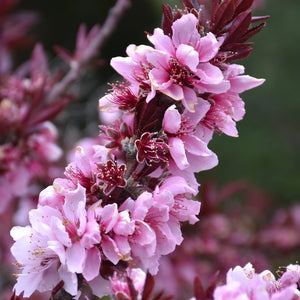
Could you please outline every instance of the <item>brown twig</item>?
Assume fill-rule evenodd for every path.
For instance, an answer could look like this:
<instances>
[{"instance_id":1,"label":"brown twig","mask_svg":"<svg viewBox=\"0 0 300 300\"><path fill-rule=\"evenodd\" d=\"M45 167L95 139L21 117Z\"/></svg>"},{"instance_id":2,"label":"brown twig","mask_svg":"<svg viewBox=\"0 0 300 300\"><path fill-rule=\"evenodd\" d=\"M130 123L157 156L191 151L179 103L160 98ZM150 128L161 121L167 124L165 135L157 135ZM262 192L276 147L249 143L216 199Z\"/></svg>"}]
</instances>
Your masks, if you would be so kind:
<instances>
[{"instance_id":1,"label":"brown twig","mask_svg":"<svg viewBox=\"0 0 300 300\"><path fill-rule=\"evenodd\" d=\"M86 54L80 60L75 63L71 65L70 69L67 74L63 77L61 81L54 86L52 90L49 94L46 100L47 103L54 101L64 94L73 82L74 83L80 74L84 66L86 66L94 57L99 50L104 44L108 38L115 29L124 12L130 5L130 0L118 0L115 5L115 6L111 8L105 21L99 33L95 38L92 43L89 44L89 48L85 52Z\"/></svg>"}]
</instances>

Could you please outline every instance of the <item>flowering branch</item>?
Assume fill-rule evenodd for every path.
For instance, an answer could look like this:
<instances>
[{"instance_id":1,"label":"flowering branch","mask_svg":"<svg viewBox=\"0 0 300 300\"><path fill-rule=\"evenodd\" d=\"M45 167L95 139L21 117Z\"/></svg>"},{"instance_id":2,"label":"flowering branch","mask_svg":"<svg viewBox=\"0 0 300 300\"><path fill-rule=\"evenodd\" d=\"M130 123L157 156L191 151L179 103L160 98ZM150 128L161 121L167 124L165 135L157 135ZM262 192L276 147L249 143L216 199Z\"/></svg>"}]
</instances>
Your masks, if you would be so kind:
<instances>
[{"instance_id":1,"label":"flowering branch","mask_svg":"<svg viewBox=\"0 0 300 300\"><path fill-rule=\"evenodd\" d=\"M85 48L81 55L76 57L71 61L70 66L70 70L54 87L47 97L47 103L54 101L64 94L71 84L75 82L78 78L84 66L88 65L96 55L97 51L103 46L107 39L115 29L119 21L123 14L130 5L130 0L118 0L113 8L111 8L107 17L104 23L101 28L95 27L92 29L90 38L87 38L89 42L84 45L78 45ZM58 53L60 53L60 48L55 48L58 49Z\"/></svg>"}]
</instances>

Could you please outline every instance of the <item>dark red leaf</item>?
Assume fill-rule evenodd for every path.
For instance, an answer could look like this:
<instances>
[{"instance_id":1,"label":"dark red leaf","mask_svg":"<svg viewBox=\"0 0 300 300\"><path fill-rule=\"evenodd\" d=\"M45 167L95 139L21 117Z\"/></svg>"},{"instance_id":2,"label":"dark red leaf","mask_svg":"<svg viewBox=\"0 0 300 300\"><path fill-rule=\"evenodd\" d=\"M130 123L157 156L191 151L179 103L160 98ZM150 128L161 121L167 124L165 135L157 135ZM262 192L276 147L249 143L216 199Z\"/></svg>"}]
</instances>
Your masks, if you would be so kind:
<instances>
[{"instance_id":1,"label":"dark red leaf","mask_svg":"<svg viewBox=\"0 0 300 300\"><path fill-rule=\"evenodd\" d=\"M149 273L148 272L146 278L142 295L142 300L146 300L150 299L150 297L152 293L154 286L154 280L153 276Z\"/></svg>"},{"instance_id":2,"label":"dark red leaf","mask_svg":"<svg viewBox=\"0 0 300 300\"><path fill-rule=\"evenodd\" d=\"M266 20L270 18L270 16L266 15L268 16L260 16L252 17L251 23L259 21Z\"/></svg>"},{"instance_id":3,"label":"dark red leaf","mask_svg":"<svg viewBox=\"0 0 300 300\"><path fill-rule=\"evenodd\" d=\"M207 299L205 290L204 289L201 280L199 276L196 276L194 280L194 284L193 288L194 292L194 297L195 295L196 300L205 300Z\"/></svg>"},{"instance_id":4,"label":"dark red leaf","mask_svg":"<svg viewBox=\"0 0 300 300\"><path fill-rule=\"evenodd\" d=\"M254 43L252 42L248 42L250 43L230 43L226 45L223 48L222 46L222 51L228 52L226 51L233 51L231 52L237 51L244 48L248 48L248 47L253 45Z\"/></svg>"},{"instance_id":5,"label":"dark red leaf","mask_svg":"<svg viewBox=\"0 0 300 300\"><path fill-rule=\"evenodd\" d=\"M173 22L173 16L171 7L168 5L163 4L162 9L163 9L162 26L163 31L165 35L169 35L170 37L172 34L172 27L171 29Z\"/></svg>"},{"instance_id":6,"label":"dark red leaf","mask_svg":"<svg viewBox=\"0 0 300 300\"><path fill-rule=\"evenodd\" d=\"M250 54L253 49L249 47L247 47L247 48L239 50L235 53L231 55L226 58L226 62L231 62L233 61L242 59L246 57Z\"/></svg>"},{"instance_id":7,"label":"dark red leaf","mask_svg":"<svg viewBox=\"0 0 300 300\"><path fill-rule=\"evenodd\" d=\"M215 15L218 7L219 0L212 0L211 3L211 20L214 20L215 19Z\"/></svg>"},{"instance_id":8,"label":"dark red leaf","mask_svg":"<svg viewBox=\"0 0 300 300\"><path fill-rule=\"evenodd\" d=\"M55 103L51 103L45 106L38 112L37 112L28 120L27 127L30 127L38 124L45 121L49 121L56 117L58 113L60 113L68 103L70 100L70 98L65 98L58 101Z\"/></svg>"},{"instance_id":9,"label":"dark red leaf","mask_svg":"<svg viewBox=\"0 0 300 300\"><path fill-rule=\"evenodd\" d=\"M213 20L213 27L212 32L215 33L216 33L222 30L225 25L229 23L232 19L234 15L234 8L235 8L233 3L232 0L225 0L219 5L215 14L215 18Z\"/></svg>"},{"instance_id":10,"label":"dark red leaf","mask_svg":"<svg viewBox=\"0 0 300 300\"><path fill-rule=\"evenodd\" d=\"M127 283L129 288L131 299L132 300L137 300L137 293L131 279L128 276L127 279Z\"/></svg>"},{"instance_id":11,"label":"dark red leaf","mask_svg":"<svg viewBox=\"0 0 300 300\"><path fill-rule=\"evenodd\" d=\"M232 42L240 42L240 37L244 35L247 31L251 23L251 19L252 15L251 11L247 11L238 15L234 20L230 28L226 39L224 43L224 44Z\"/></svg>"},{"instance_id":12,"label":"dark red leaf","mask_svg":"<svg viewBox=\"0 0 300 300\"><path fill-rule=\"evenodd\" d=\"M221 272L217 271L214 275L212 280L211 281L209 286L206 291L206 296L207 298L205 299L213 299L214 290L215 290L218 277L219 277L219 273Z\"/></svg>"},{"instance_id":13,"label":"dark red leaf","mask_svg":"<svg viewBox=\"0 0 300 300\"><path fill-rule=\"evenodd\" d=\"M264 22L260 24L259 25L254 27L250 29L244 34L240 40L242 42L243 42L249 39L256 34L261 31L262 28L265 27L266 23Z\"/></svg>"},{"instance_id":14,"label":"dark red leaf","mask_svg":"<svg viewBox=\"0 0 300 300\"><path fill-rule=\"evenodd\" d=\"M247 10L251 7L254 1L255 0L240 0L237 5L235 10L235 14L238 15L238 14Z\"/></svg>"},{"instance_id":15,"label":"dark red leaf","mask_svg":"<svg viewBox=\"0 0 300 300\"><path fill-rule=\"evenodd\" d=\"M67 62L69 63L72 59L72 57L71 53L62 47L58 45L56 45L53 47L55 52L63 59Z\"/></svg>"},{"instance_id":16,"label":"dark red leaf","mask_svg":"<svg viewBox=\"0 0 300 300\"><path fill-rule=\"evenodd\" d=\"M195 8L194 7L191 1L192 0L182 0L182 2L184 6L185 7L191 9Z\"/></svg>"},{"instance_id":17,"label":"dark red leaf","mask_svg":"<svg viewBox=\"0 0 300 300\"><path fill-rule=\"evenodd\" d=\"M46 56L43 48L41 44L38 43L34 48L30 62L30 72L32 80L36 80L41 77L47 77L48 71L48 64Z\"/></svg>"}]
</instances>

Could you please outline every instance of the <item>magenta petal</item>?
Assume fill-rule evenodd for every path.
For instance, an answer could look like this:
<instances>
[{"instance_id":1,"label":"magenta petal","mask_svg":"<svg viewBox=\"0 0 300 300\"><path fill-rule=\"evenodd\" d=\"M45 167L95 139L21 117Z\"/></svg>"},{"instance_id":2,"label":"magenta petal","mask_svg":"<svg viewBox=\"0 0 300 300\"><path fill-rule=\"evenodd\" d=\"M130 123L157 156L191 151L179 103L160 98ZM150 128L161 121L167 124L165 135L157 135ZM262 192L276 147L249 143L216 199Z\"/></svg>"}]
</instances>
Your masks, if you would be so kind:
<instances>
[{"instance_id":1,"label":"magenta petal","mask_svg":"<svg viewBox=\"0 0 300 300\"><path fill-rule=\"evenodd\" d=\"M87 281L93 280L95 277L99 275L101 261L101 257L99 249L97 247L93 247L90 249L86 250L86 257L84 266L82 274Z\"/></svg>"},{"instance_id":2,"label":"magenta petal","mask_svg":"<svg viewBox=\"0 0 300 300\"><path fill-rule=\"evenodd\" d=\"M198 50L199 54L199 61L202 62L207 62L211 60L211 59L215 57L219 50L219 43L213 33L209 32L207 35L201 38L196 48Z\"/></svg>"},{"instance_id":3,"label":"magenta petal","mask_svg":"<svg viewBox=\"0 0 300 300\"><path fill-rule=\"evenodd\" d=\"M166 132L171 133L177 133L180 128L181 120L181 116L177 109L175 105L171 105L166 111L164 115L163 122L163 128Z\"/></svg>"},{"instance_id":4,"label":"magenta petal","mask_svg":"<svg viewBox=\"0 0 300 300\"><path fill-rule=\"evenodd\" d=\"M247 75L243 75L241 76L237 76L231 79L230 78L231 90L232 91L237 93L241 93L247 90L251 89L260 85L264 83L265 81L265 79L258 79Z\"/></svg>"},{"instance_id":5,"label":"magenta petal","mask_svg":"<svg viewBox=\"0 0 300 300\"><path fill-rule=\"evenodd\" d=\"M184 144L182 140L178 138L174 137L175 138L169 138L170 153L175 162L179 169L183 170L189 166L189 163L186 156Z\"/></svg>"},{"instance_id":6,"label":"magenta petal","mask_svg":"<svg viewBox=\"0 0 300 300\"><path fill-rule=\"evenodd\" d=\"M179 45L176 51L176 57L181 64L188 67L192 72L197 72L197 67L199 63L199 56L197 52L192 46L182 44L180 45Z\"/></svg>"},{"instance_id":7,"label":"magenta petal","mask_svg":"<svg viewBox=\"0 0 300 300\"><path fill-rule=\"evenodd\" d=\"M197 25L198 21L194 14L189 13L189 14L184 15L173 23L172 28L173 34L172 39L175 46L178 47L180 44L195 45L198 40L200 39L200 35L197 29Z\"/></svg>"}]
</instances>

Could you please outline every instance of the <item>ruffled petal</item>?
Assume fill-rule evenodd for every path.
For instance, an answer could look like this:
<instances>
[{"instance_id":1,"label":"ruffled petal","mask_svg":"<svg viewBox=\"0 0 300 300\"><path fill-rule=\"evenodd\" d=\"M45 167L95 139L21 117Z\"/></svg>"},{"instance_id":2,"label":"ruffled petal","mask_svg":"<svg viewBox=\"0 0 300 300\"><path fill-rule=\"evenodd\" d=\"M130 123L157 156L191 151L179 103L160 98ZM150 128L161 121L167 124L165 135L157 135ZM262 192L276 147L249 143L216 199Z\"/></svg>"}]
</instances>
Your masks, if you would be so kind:
<instances>
[{"instance_id":1,"label":"ruffled petal","mask_svg":"<svg viewBox=\"0 0 300 300\"><path fill-rule=\"evenodd\" d=\"M192 46L191 46L183 44L179 45L176 51L176 57L179 62L183 65L188 67L192 72L197 72L197 67L199 63L199 56L197 52Z\"/></svg>"},{"instance_id":2,"label":"ruffled petal","mask_svg":"<svg viewBox=\"0 0 300 300\"><path fill-rule=\"evenodd\" d=\"M177 48L180 44L192 45L192 46L196 44L196 42L200 39L200 35L197 29L197 25L198 21L196 17L192 14L188 14L184 15L173 23L172 28L173 33L172 38L174 44Z\"/></svg>"},{"instance_id":3,"label":"ruffled petal","mask_svg":"<svg viewBox=\"0 0 300 300\"><path fill-rule=\"evenodd\" d=\"M184 144L182 140L178 138L174 137L175 138L169 138L170 153L176 164L177 164L178 168L182 170L188 167L189 165L189 163L186 156Z\"/></svg>"}]
</instances>

